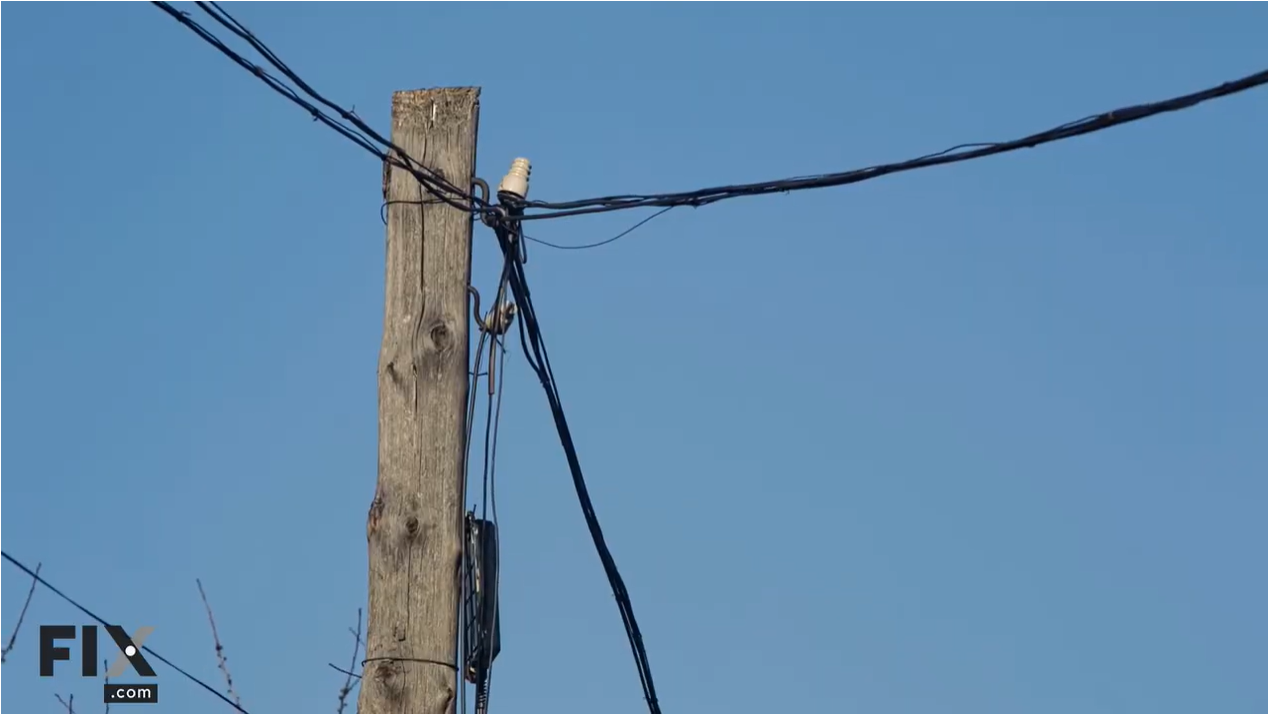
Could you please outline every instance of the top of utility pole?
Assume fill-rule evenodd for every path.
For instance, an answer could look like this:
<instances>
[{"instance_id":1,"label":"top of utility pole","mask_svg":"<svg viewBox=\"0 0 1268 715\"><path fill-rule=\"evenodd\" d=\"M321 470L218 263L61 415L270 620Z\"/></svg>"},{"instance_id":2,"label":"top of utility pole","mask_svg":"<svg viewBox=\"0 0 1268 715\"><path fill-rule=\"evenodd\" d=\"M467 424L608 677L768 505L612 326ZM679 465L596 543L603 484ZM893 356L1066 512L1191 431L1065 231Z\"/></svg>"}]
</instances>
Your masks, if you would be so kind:
<instances>
[{"instance_id":1,"label":"top of utility pole","mask_svg":"<svg viewBox=\"0 0 1268 715\"><path fill-rule=\"evenodd\" d=\"M446 124L468 120L473 116L473 107L478 107L480 91L478 87L447 88L403 90L393 92L392 103L392 114L393 130L407 125L412 127L421 121L429 125ZM424 157L413 157L421 161Z\"/></svg>"}]
</instances>

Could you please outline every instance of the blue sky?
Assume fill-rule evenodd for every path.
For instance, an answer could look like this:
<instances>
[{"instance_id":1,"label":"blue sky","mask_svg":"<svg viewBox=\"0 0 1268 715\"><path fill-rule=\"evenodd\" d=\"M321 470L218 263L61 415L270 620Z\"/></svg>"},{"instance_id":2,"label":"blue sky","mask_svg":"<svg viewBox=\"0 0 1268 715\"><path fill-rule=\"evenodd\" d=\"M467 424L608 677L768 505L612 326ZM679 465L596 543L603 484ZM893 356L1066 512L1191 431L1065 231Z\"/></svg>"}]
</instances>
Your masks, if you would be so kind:
<instances>
[{"instance_id":1,"label":"blue sky","mask_svg":"<svg viewBox=\"0 0 1268 715\"><path fill-rule=\"evenodd\" d=\"M1268 707L1268 577L1260 564L1268 533L1268 239L1262 203L1268 184L1268 89L1054 146L847 187L673 211L602 250L530 252L529 278L598 513L632 594L665 711L1262 711ZM9 267L3 290L10 412L2 547L102 614L127 626L155 624L149 646L215 684L220 682L195 577L204 581L247 710L333 712L354 618L366 595L365 518L376 478L376 364L382 327L383 263L379 163L296 110L151 5L10 5L2 43L10 141L2 206ZM310 82L386 131L393 89L482 85L478 174L495 183L515 155L534 160L533 197L557 201L609 193L666 191L851 168L977 141L1004 140L1098 111L1187 92L1263 69L1264 5L677 5L251 4L232 9ZM503 651L495 668L493 709L514 712L639 712L643 703L616 609L582 520L541 390L515 347L503 415L498 492L504 544ZM39 592L4 673L4 711L56 712L54 693L74 693L80 712L100 712L99 685L71 675L37 678L35 624L81 621L65 602ZM615 234L644 214L625 213L534 224L540 238L579 244ZM221 712L223 705L160 666L164 712ZM29 581L3 565L3 633L10 633ZM493 236L476 231L475 282L484 289L496 279Z\"/></svg>"}]
</instances>

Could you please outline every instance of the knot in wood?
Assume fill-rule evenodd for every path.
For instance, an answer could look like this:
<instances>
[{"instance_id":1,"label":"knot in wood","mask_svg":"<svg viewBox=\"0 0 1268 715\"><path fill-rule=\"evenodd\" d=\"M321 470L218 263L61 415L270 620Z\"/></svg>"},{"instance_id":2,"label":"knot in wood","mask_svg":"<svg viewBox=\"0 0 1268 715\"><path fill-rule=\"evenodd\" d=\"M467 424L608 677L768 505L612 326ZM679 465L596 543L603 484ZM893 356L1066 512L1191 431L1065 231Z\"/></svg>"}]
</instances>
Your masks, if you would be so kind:
<instances>
[{"instance_id":1,"label":"knot in wood","mask_svg":"<svg viewBox=\"0 0 1268 715\"><path fill-rule=\"evenodd\" d=\"M419 530L420 524L418 518L414 516L407 517L406 524L405 524L407 533L411 536L416 536Z\"/></svg>"},{"instance_id":2,"label":"knot in wood","mask_svg":"<svg viewBox=\"0 0 1268 715\"><path fill-rule=\"evenodd\" d=\"M403 673L403 666L398 662L391 659L377 662L373 669L373 678L388 697L397 698L401 696L398 679Z\"/></svg>"},{"instance_id":3,"label":"knot in wood","mask_svg":"<svg viewBox=\"0 0 1268 715\"><path fill-rule=\"evenodd\" d=\"M446 351L452 348L453 344L453 333L445 323L441 322L432 326L429 332L429 336L435 349L440 352Z\"/></svg>"}]
</instances>

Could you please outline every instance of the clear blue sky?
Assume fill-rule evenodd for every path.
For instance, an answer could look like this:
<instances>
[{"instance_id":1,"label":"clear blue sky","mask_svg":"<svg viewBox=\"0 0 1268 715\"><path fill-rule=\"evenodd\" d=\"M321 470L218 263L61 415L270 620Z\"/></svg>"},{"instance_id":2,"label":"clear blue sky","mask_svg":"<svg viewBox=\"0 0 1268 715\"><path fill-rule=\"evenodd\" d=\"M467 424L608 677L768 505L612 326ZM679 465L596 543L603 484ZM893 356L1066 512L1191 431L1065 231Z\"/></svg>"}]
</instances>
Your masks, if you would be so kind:
<instances>
[{"instance_id":1,"label":"clear blue sky","mask_svg":"<svg viewBox=\"0 0 1268 715\"><path fill-rule=\"evenodd\" d=\"M1268 579L1262 561L1268 534L1268 238L1268 89L1058 145L841 188L674 211L610 247L581 253L533 249L528 274L596 506L632 594L666 711L1256 711L1268 709ZM383 262L379 164L252 79L157 9L141 4L9 5L2 43L9 146L3 206L10 270L3 290L10 414L2 547L113 621L158 626L148 645L219 685L196 576L205 581L244 705L255 712L333 711L356 609L366 602L365 520L376 477L376 365L382 328ZM606 193L667 191L857 167L974 141L1003 140L1102 110L1196 90L1264 68L1264 5L1074 6L233 4L238 15L313 84L386 131L393 89L482 85L478 174L495 183L515 155L534 160L533 197L559 201ZM614 602L581 518L543 395L516 347L503 422L499 492L504 544L504 649L495 669L493 707L500 712L639 712L641 696ZM82 621L66 603L41 592L4 672L3 710L56 712L55 692L74 693L81 712L101 712L98 684L71 675L37 678L35 624ZM642 213L535 224L541 238L576 244L615 234ZM221 712L223 705L160 666L163 711ZM3 565L3 633L11 631L29 581ZM496 279L492 235L477 230L475 280L484 289Z\"/></svg>"}]
</instances>

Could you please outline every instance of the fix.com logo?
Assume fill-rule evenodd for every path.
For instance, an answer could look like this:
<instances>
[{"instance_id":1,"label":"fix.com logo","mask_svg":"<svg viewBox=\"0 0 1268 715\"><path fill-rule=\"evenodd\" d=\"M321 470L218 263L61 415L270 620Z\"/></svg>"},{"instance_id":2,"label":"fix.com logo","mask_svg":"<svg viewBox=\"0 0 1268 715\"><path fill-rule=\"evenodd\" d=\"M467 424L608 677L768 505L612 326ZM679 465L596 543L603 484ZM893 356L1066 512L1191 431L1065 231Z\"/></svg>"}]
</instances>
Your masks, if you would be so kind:
<instances>
[{"instance_id":1,"label":"fix.com logo","mask_svg":"<svg viewBox=\"0 0 1268 715\"><path fill-rule=\"evenodd\" d=\"M84 625L77 628L71 625L43 625L39 627L40 643L39 667L41 677L54 677L56 661L71 661L70 647L58 646L58 641L75 641L78 631L82 677L97 677L99 664L98 627L94 625ZM152 625L139 627L130 637L122 627L111 625L104 628L120 652L104 673L107 679L116 679L125 674L130 666L141 677L156 677L156 673L141 651L143 644L155 629ZM111 683L105 686L105 703L157 703L158 689L157 684L134 685Z\"/></svg>"}]
</instances>

